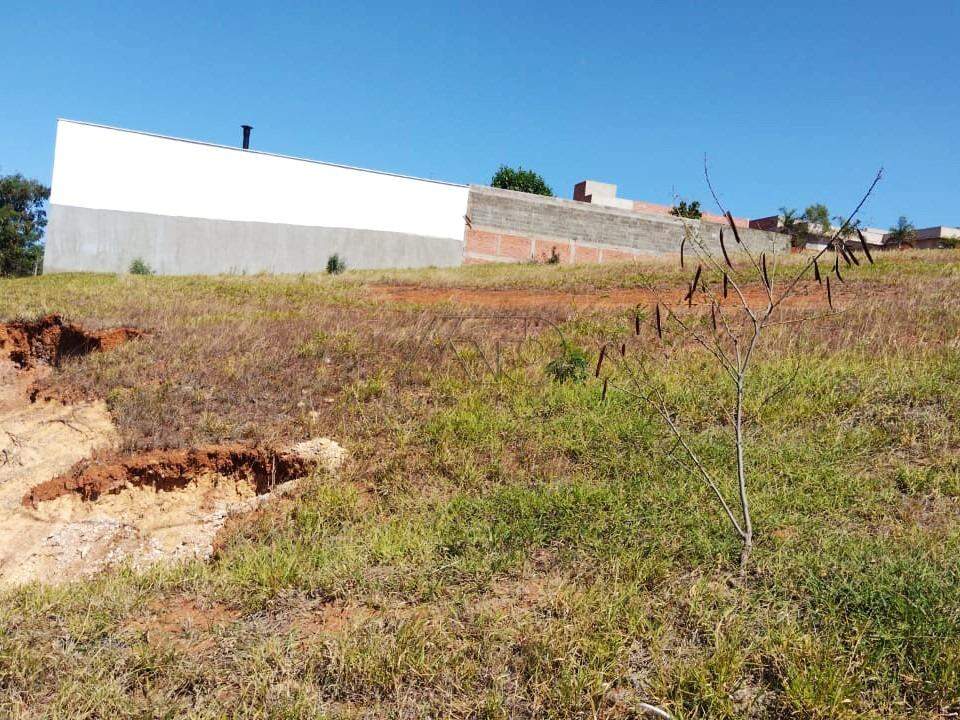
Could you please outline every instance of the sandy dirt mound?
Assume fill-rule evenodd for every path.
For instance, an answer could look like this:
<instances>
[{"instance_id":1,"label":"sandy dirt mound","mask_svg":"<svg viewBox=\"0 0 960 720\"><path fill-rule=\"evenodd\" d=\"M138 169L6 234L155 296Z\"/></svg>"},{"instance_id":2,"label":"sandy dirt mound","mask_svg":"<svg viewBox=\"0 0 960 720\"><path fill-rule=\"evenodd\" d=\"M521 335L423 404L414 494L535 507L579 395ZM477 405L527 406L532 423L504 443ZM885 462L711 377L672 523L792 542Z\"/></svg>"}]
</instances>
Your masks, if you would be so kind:
<instances>
[{"instance_id":1,"label":"sandy dirt mound","mask_svg":"<svg viewBox=\"0 0 960 720\"><path fill-rule=\"evenodd\" d=\"M24 404L21 408L0 411L0 584L23 582L41 576L40 569L58 567L48 543L55 528L22 506L22 498L38 480L58 475L97 448L116 444L116 433L104 402L90 402L67 406L56 403Z\"/></svg>"},{"instance_id":2,"label":"sandy dirt mound","mask_svg":"<svg viewBox=\"0 0 960 720\"><path fill-rule=\"evenodd\" d=\"M296 480L310 474L318 465L332 471L342 463L346 452L332 440L318 439L279 452L236 445L207 446L188 450L156 451L124 456L102 451L75 463L70 470L42 483L33 485L39 465L26 468L18 482L3 481L0 517L0 583L13 584L34 580L54 582L90 575L123 561L140 568L157 561L210 556L215 536L230 515L247 511L294 487ZM99 430L88 435L87 450L95 437L104 440L112 430L105 408L94 404ZM47 447L50 436L36 436L37 445ZM19 491L18 507L12 506L12 495ZM61 408L67 413L77 408Z\"/></svg>"}]
</instances>

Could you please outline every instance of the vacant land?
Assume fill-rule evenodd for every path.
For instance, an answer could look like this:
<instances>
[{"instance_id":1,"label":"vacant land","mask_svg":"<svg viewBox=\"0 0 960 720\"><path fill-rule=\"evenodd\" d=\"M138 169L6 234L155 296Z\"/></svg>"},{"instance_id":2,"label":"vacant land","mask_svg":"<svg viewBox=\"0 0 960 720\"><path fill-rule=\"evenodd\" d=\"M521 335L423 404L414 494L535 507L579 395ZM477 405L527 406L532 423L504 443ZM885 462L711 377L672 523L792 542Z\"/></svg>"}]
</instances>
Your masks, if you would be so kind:
<instances>
[{"instance_id":1,"label":"vacant land","mask_svg":"<svg viewBox=\"0 0 960 720\"><path fill-rule=\"evenodd\" d=\"M58 314L91 330L126 326L146 333L113 349L67 359L31 380L30 392L43 408L104 406L115 428L112 444L125 458L222 444L273 449L325 435L346 448L350 459L336 472L316 471L293 491L231 518L218 533L212 559L160 563L139 571L121 563L88 580L5 589L0 597L0 716L70 718L639 717L646 702L680 717L954 717L960 710L960 263L955 253L903 253L844 271L845 283L835 282L831 315L821 287L809 281L765 340L752 378L748 450L757 544L745 576L739 573L737 544L708 490L677 462L671 435L661 419L632 396L612 390L604 400L592 370L602 343L633 353L652 341L649 306L658 293L693 314L680 300L689 274L669 265L583 267L525 266L293 277L165 278L66 275L0 282L0 322ZM703 352L692 345L655 369L678 419L712 471L733 483L724 383ZM585 382L556 382L544 368L570 346L585 350L591 369ZM788 320L820 307L825 317L799 326ZM759 402L787 380L789 390Z\"/></svg>"}]
</instances>

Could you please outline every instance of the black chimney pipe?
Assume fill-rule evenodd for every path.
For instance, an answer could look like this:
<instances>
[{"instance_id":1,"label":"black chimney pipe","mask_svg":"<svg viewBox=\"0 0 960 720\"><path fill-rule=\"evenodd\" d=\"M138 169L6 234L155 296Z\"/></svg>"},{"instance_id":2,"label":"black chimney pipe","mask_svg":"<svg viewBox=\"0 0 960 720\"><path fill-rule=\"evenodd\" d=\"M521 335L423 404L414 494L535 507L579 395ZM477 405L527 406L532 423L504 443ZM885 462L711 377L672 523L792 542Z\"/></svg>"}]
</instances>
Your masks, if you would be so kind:
<instances>
[{"instance_id":1,"label":"black chimney pipe","mask_svg":"<svg viewBox=\"0 0 960 720\"><path fill-rule=\"evenodd\" d=\"M253 126L245 124L241 126L243 131L243 139L242 146L244 150L249 149L250 143L250 136Z\"/></svg>"}]
</instances>

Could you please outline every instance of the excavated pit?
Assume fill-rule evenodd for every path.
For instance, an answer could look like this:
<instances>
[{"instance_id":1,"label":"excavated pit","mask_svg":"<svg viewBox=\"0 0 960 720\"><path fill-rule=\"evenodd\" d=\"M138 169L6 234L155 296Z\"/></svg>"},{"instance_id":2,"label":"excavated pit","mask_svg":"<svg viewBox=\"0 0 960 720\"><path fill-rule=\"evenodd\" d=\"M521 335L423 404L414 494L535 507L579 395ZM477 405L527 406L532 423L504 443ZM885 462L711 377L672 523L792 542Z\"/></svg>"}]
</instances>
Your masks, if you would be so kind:
<instances>
[{"instance_id":1,"label":"excavated pit","mask_svg":"<svg viewBox=\"0 0 960 720\"><path fill-rule=\"evenodd\" d=\"M322 437L286 448L257 448L240 444L212 445L180 450L157 450L136 454L118 455L119 438L104 401L71 402L63 397L53 401L38 394L38 382L56 370L65 359L111 350L146 333L130 326L91 332L54 314L35 321L0 323L0 586L13 586L28 582L58 583L87 576L122 563L141 569L155 562L210 556L217 533L229 517L247 511L296 486L296 479L310 475L319 465L333 472L345 458L345 451L334 442Z\"/></svg>"},{"instance_id":2,"label":"excavated pit","mask_svg":"<svg viewBox=\"0 0 960 720\"><path fill-rule=\"evenodd\" d=\"M65 358L82 356L94 352L107 351L145 334L142 330L130 327L120 327L97 331L90 331L78 325L65 322L60 314L51 314L34 321L17 321L0 324L0 357L5 357L21 370L31 370L38 362L57 368Z\"/></svg>"},{"instance_id":3,"label":"excavated pit","mask_svg":"<svg viewBox=\"0 0 960 720\"><path fill-rule=\"evenodd\" d=\"M91 575L121 563L142 569L156 562L210 557L217 534L231 516L247 512L296 487L297 481L321 467L333 473L345 459L345 451L336 443L323 437L282 449L255 448L237 444L205 446L186 450L160 450L126 455L100 450L74 464L71 469L21 492L17 508L10 512L0 507L0 584L17 584L34 580L52 583Z\"/></svg>"},{"instance_id":4,"label":"excavated pit","mask_svg":"<svg viewBox=\"0 0 960 720\"><path fill-rule=\"evenodd\" d=\"M123 456L107 453L79 462L67 473L35 486L22 499L23 506L34 508L40 503L66 496L76 496L85 501L96 501L103 495L116 494L131 488L146 488L158 492L171 492L184 489L203 475L217 475L239 484L246 484L255 495L267 494L276 486L309 474L317 464L317 458L304 454L231 444L205 446L183 450L158 450Z\"/></svg>"}]
</instances>

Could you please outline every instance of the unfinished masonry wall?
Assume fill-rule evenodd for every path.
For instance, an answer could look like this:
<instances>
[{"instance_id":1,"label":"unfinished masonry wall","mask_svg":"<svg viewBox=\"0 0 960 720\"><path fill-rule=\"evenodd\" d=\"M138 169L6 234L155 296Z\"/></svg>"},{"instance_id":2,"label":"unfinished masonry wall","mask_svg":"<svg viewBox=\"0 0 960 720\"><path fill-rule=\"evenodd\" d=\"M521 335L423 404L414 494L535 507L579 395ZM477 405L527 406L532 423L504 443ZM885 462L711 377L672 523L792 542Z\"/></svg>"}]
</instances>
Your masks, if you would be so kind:
<instances>
[{"instance_id":1,"label":"unfinished masonry wall","mask_svg":"<svg viewBox=\"0 0 960 720\"><path fill-rule=\"evenodd\" d=\"M470 186L467 214L471 223L465 234L465 263L512 262L547 258L555 248L562 262L611 262L677 253L687 226L699 227L700 234L709 248L719 250L720 224L597 206L586 203L479 186ZM784 235L739 227L740 237L751 250L786 251L790 248ZM727 227L728 248L735 249L734 238Z\"/></svg>"}]
</instances>

